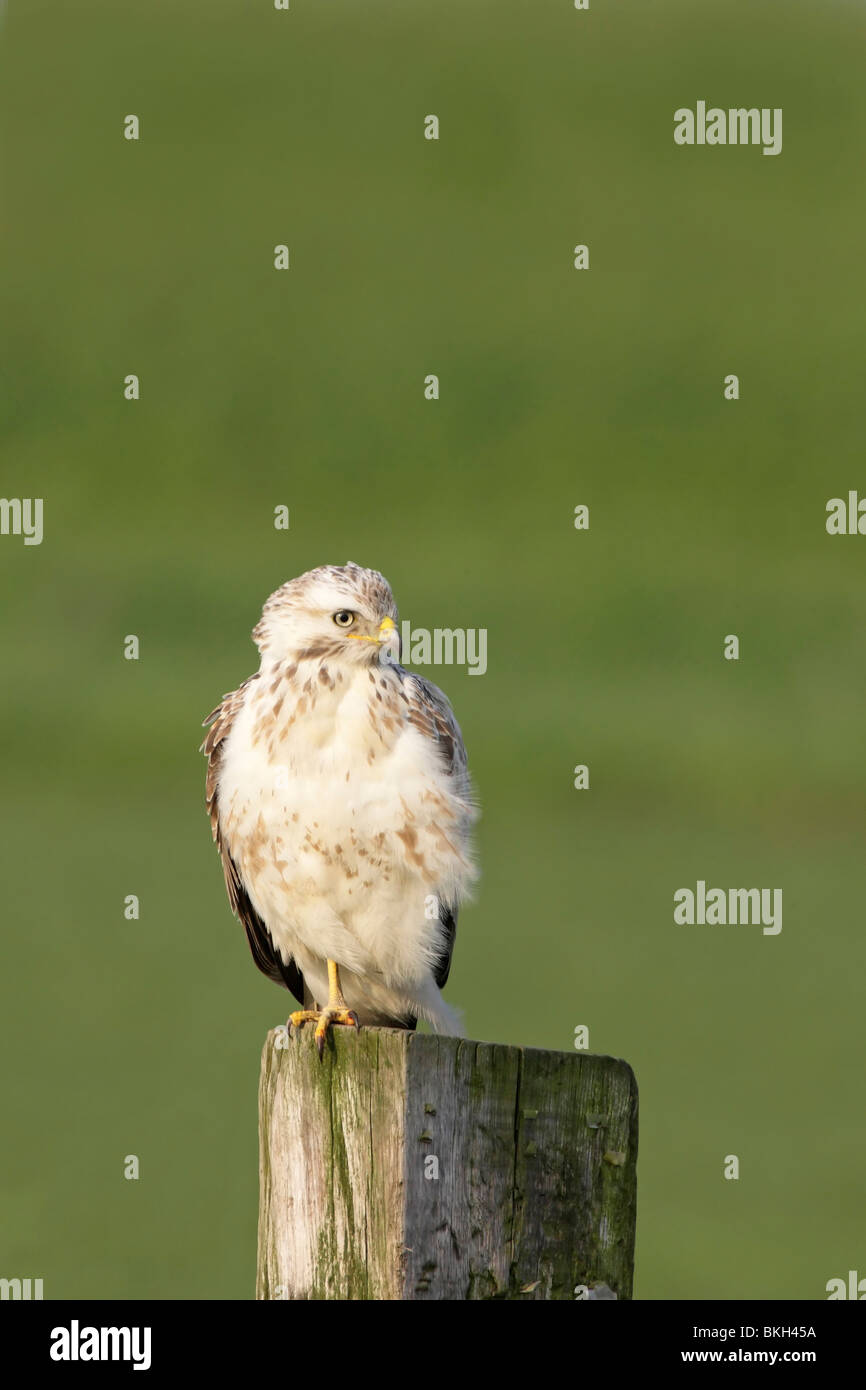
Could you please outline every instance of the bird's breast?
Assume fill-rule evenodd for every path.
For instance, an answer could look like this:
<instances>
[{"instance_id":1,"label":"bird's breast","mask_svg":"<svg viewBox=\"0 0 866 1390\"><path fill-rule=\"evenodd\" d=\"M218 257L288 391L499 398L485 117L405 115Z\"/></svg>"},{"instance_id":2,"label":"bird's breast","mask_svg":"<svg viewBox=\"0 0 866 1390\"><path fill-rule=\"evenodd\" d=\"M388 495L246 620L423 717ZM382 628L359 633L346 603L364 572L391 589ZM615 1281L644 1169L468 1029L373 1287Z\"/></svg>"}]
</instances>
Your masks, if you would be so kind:
<instances>
[{"instance_id":1,"label":"bird's breast","mask_svg":"<svg viewBox=\"0 0 866 1390\"><path fill-rule=\"evenodd\" d=\"M358 891L405 892L408 879L430 892L438 885L456 886L463 862L460 828L461 807L430 743L410 724L396 675L362 668L349 676L325 668L325 676L302 668L288 677L260 681L234 722L222 764L218 795L221 828L233 858L250 882L266 883L271 902L282 892L326 895L333 905L358 901Z\"/></svg>"}]
</instances>

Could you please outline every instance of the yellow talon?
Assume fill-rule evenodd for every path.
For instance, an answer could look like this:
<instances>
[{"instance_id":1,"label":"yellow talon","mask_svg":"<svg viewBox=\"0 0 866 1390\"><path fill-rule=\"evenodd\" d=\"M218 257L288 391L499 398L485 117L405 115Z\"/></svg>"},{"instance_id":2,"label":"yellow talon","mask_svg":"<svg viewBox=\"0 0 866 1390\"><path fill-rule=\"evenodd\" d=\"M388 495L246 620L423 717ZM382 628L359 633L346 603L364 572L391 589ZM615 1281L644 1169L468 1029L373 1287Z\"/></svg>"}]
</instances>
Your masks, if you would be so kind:
<instances>
[{"instance_id":1,"label":"yellow talon","mask_svg":"<svg viewBox=\"0 0 866 1390\"><path fill-rule=\"evenodd\" d=\"M315 1040L320 1059L322 1059L328 1030L333 1026L351 1026L360 1032L360 1025L358 1017L354 1010L349 1009L342 994L337 963L328 959L329 999L326 1009L301 1010L293 1012L289 1018L290 1028L301 1028L305 1022L316 1022Z\"/></svg>"}]
</instances>

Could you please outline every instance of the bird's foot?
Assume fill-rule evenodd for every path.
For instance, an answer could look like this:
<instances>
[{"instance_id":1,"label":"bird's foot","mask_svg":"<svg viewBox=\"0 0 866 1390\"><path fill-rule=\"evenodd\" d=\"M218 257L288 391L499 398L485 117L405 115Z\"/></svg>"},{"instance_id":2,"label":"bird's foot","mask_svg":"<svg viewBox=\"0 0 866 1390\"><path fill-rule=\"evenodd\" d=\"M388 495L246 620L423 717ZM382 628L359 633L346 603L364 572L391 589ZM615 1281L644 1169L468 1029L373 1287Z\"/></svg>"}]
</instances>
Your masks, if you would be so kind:
<instances>
[{"instance_id":1,"label":"bird's foot","mask_svg":"<svg viewBox=\"0 0 866 1390\"><path fill-rule=\"evenodd\" d=\"M351 1026L360 1032L360 1023L356 1013L346 1007L335 1007L329 1006L321 1010L301 1010L293 1012L288 1019L290 1028L301 1028L306 1022L316 1022L316 1027L314 1036L320 1060L323 1056L326 1037L329 1029L333 1026Z\"/></svg>"}]
</instances>

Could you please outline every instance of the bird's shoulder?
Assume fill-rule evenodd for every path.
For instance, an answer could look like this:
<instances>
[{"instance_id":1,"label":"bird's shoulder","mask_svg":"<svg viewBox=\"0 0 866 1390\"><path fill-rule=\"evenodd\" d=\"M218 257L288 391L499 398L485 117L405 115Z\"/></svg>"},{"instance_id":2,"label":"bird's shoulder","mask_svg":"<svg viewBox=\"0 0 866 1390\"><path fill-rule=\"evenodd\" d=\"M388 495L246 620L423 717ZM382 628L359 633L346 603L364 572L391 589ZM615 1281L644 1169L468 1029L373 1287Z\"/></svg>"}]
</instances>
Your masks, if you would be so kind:
<instances>
[{"instance_id":1,"label":"bird's shoulder","mask_svg":"<svg viewBox=\"0 0 866 1390\"><path fill-rule=\"evenodd\" d=\"M435 744L441 761L449 774L461 780L465 777L467 768L467 755L461 730L449 700L442 690L432 682L395 664L394 669L407 702L407 717L410 724Z\"/></svg>"}]
</instances>

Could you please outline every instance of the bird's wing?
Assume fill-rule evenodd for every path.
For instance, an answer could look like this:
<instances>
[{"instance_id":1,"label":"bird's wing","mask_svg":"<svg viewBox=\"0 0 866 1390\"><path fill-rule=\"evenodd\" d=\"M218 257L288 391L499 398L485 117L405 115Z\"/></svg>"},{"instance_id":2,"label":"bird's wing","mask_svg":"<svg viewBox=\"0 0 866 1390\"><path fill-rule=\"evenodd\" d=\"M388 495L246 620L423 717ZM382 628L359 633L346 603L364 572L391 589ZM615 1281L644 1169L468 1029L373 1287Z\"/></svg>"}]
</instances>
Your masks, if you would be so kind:
<instances>
[{"instance_id":1,"label":"bird's wing","mask_svg":"<svg viewBox=\"0 0 866 1390\"><path fill-rule=\"evenodd\" d=\"M457 906L450 907L440 900L439 907L440 919L443 925L445 941L445 947L434 972L434 979L440 990L444 987L449 977L456 935L458 912Z\"/></svg>"},{"instance_id":2,"label":"bird's wing","mask_svg":"<svg viewBox=\"0 0 866 1390\"><path fill-rule=\"evenodd\" d=\"M295 963L286 964L275 947L267 927L253 906L242 877L224 842L219 825L218 784L224 742L243 703L245 689L259 677L255 675L246 681L236 690L225 695L220 703L202 723L209 729L200 750L207 756L206 803L211 822L213 836L221 857L227 893L232 910L244 926L250 949L256 966L272 981L289 989L299 1003L304 1004L304 978Z\"/></svg>"},{"instance_id":3,"label":"bird's wing","mask_svg":"<svg viewBox=\"0 0 866 1390\"><path fill-rule=\"evenodd\" d=\"M409 703L408 721L425 736L435 743L438 755L448 775L454 779L456 793L467 802L467 813L471 805L472 797L467 768L467 757L461 731L447 697L435 684L400 668L403 689ZM439 899L439 916L443 927L444 949L434 972L434 979L439 988L445 987L450 971L457 928L458 908L456 903L450 904Z\"/></svg>"}]
</instances>

